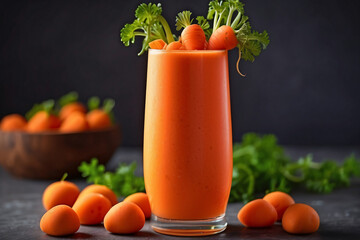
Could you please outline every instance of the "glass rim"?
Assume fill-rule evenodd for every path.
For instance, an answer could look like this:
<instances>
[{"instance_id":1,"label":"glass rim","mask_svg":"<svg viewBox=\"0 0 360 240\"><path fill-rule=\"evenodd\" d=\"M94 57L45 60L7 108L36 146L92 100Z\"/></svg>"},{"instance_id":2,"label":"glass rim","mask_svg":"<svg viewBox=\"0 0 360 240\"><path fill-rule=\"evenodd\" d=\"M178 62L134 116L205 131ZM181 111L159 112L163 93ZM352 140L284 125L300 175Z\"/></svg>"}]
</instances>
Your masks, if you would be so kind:
<instances>
[{"instance_id":1,"label":"glass rim","mask_svg":"<svg viewBox=\"0 0 360 240\"><path fill-rule=\"evenodd\" d=\"M149 47L148 51L151 52L156 52L161 53L165 52L178 53L204 53L209 52L207 53L214 52L225 52L229 51L225 49L221 50L174 50L158 49L150 49Z\"/></svg>"}]
</instances>

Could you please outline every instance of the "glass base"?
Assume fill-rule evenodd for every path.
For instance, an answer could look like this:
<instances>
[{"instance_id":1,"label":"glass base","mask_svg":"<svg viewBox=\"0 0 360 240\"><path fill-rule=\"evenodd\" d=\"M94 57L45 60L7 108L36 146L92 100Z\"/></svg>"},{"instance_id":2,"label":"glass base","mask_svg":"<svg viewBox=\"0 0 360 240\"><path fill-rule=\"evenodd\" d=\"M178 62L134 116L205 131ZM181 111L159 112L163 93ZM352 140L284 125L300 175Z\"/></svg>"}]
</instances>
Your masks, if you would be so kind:
<instances>
[{"instance_id":1,"label":"glass base","mask_svg":"<svg viewBox=\"0 0 360 240\"><path fill-rule=\"evenodd\" d=\"M181 220L167 219L159 217L155 215L152 215L151 224L153 230L159 233L168 235L181 236L200 236L213 235L221 232L225 230L227 226L227 223L225 218L225 214L215 218L199 220Z\"/></svg>"}]
</instances>

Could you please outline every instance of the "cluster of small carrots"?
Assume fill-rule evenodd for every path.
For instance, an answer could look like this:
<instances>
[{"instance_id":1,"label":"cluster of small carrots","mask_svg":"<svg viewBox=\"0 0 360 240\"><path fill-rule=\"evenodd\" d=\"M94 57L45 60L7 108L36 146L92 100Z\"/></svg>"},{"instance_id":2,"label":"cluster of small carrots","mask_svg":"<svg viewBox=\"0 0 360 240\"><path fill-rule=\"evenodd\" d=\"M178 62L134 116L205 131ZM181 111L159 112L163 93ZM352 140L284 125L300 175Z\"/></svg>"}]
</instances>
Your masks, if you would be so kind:
<instances>
[{"instance_id":1,"label":"cluster of small carrots","mask_svg":"<svg viewBox=\"0 0 360 240\"><path fill-rule=\"evenodd\" d=\"M149 43L149 47L152 49L175 50L230 50L236 47L239 43L233 28L227 25L220 26L210 37L208 42L206 39L205 33L199 24L192 24L185 27L181 34L181 36L178 41L174 41L168 44L164 40L160 39L155 40Z\"/></svg>"},{"instance_id":2,"label":"cluster of small carrots","mask_svg":"<svg viewBox=\"0 0 360 240\"><path fill-rule=\"evenodd\" d=\"M245 226L254 228L269 227L273 225L277 221L281 221L283 229L287 232L293 234L307 234L315 232L318 230L320 223L320 219L318 214L311 206L301 203L296 203L291 196L283 192L278 191L267 194L263 199L257 199L248 203L242 208L240 210L237 216L239 221Z\"/></svg>"},{"instance_id":3,"label":"cluster of small carrots","mask_svg":"<svg viewBox=\"0 0 360 240\"><path fill-rule=\"evenodd\" d=\"M145 219L150 218L151 212L148 196L144 193L135 193L129 196L119 203L117 198L114 192L106 186L94 184L86 187L80 192L79 188L74 183L63 180L51 184L45 189L42 199L44 208L48 211L42 217L40 221L40 226L41 230L49 235L56 236L63 236L73 234L78 231L81 225L97 225L103 223L106 230L111 233L122 234L130 234L135 233L141 230L145 223Z\"/></svg>"},{"instance_id":4,"label":"cluster of small carrots","mask_svg":"<svg viewBox=\"0 0 360 240\"><path fill-rule=\"evenodd\" d=\"M47 100L40 104L35 104L33 108L26 114L26 118L19 114L11 114L4 117L0 123L0 131L25 131L30 133L34 133L52 131L57 131L65 133L104 129L110 127L113 123L111 117L112 112L111 111L114 105L114 101L110 99L105 100L102 108L99 107L101 101L96 97L89 99L89 112L87 109L84 104L83 104L77 100L77 93L72 92L59 99L56 105L54 100Z\"/></svg>"}]
</instances>

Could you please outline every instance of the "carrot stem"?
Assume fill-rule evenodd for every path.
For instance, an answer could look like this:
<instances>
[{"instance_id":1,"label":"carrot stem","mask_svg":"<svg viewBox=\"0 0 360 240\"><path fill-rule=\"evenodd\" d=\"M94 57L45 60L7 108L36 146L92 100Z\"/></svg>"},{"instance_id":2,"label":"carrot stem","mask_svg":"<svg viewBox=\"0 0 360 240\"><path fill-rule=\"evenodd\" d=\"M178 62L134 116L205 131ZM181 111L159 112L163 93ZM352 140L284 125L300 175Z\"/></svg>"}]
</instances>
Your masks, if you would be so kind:
<instances>
[{"instance_id":1,"label":"carrot stem","mask_svg":"<svg viewBox=\"0 0 360 240\"><path fill-rule=\"evenodd\" d=\"M168 44L174 41L174 39L170 28L168 23L164 17L162 16L160 16L159 19L165 31L166 35L167 42Z\"/></svg>"},{"instance_id":2,"label":"carrot stem","mask_svg":"<svg viewBox=\"0 0 360 240\"><path fill-rule=\"evenodd\" d=\"M218 14L216 11L215 14L213 24L213 33L216 31L217 27L216 28L217 24Z\"/></svg>"},{"instance_id":3,"label":"carrot stem","mask_svg":"<svg viewBox=\"0 0 360 240\"><path fill-rule=\"evenodd\" d=\"M145 36L146 38L147 34L146 33L137 31L134 31L134 35L139 36Z\"/></svg>"},{"instance_id":4,"label":"carrot stem","mask_svg":"<svg viewBox=\"0 0 360 240\"><path fill-rule=\"evenodd\" d=\"M68 174L69 173L64 173L64 174L61 179L61 181L63 181L67 178Z\"/></svg>"},{"instance_id":5,"label":"carrot stem","mask_svg":"<svg viewBox=\"0 0 360 240\"><path fill-rule=\"evenodd\" d=\"M226 25L230 26L231 24L231 22L232 16L235 10L234 8L230 8L229 14L227 20Z\"/></svg>"},{"instance_id":6,"label":"carrot stem","mask_svg":"<svg viewBox=\"0 0 360 240\"><path fill-rule=\"evenodd\" d=\"M232 28L235 29L240 20L241 16L241 12L238 12L237 16L236 17L231 25Z\"/></svg>"}]
</instances>

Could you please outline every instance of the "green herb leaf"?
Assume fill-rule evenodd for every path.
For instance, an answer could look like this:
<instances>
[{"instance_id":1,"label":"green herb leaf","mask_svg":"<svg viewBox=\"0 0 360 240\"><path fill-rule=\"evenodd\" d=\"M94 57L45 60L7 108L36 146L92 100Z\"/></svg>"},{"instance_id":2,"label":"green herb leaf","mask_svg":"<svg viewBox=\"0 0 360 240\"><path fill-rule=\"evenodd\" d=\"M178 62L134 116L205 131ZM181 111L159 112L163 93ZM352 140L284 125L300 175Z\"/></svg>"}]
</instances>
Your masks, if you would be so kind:
<instances>
[{"instance_id":1,"label":"green herb leaf","mask_svg":"<svg viewBox=\"0 0 360 240\"><path fill-rule=\"evenodd\" d=\"M110 114L115 105L115 101L112 99L108 99L110 98L104 100L102 109L107 113L109 114L109 112Z\"/></svg>"},{"instance_id":2,"label":"green herb leaf","mask_svg":"<svg viewBox=\"0 0 360 240\"><path fill-rule=\"evenodd\" d=\"M211 35L211 32L210 25L206 18L202 16L198 16L196 19L198 23L203 30L207 39L209 39Z\"/></svg>"},{"instance_id":3,"label":"green herb leaf","mask_svg":"<svg viewBox=\"0 0 360 240\"><path fill-rule=\"evenodd\" d=\"M182 28L186 28L188 26L192 24L193 19L191 19L191 14L193 14L189 11L185 11L178 13L178 15L176 17L176 30L178 31L182 29Z\"/></svg>"},{"instance_id":4,"label":"green herb leaf","mask_svg":"<svg viewBox=\"0 0 360 240\"><path fill-rule=\"evenodd\" d=\"M60 98L57 102L60 107L63 107L68 104L78 101L78 93L74 91L72 91L65 95Z\"/></svg>"},{"instance_id":5,"label":"green herb leaf","mask_svg":"<svg viewBox=\"0 0 360 240\"><path fill-rule=\"evenodd\" d=\"M294 188L302 186L311 191L319 193L328 193L339 187L345 187L349 185L351 177L355 176L360 177L360 160L353 155L345 159L343 165L339 165L334 161L330 160L326 160L320 163L314 162L311 154L292 162L291 159L285 155L283 148L277 144L277 138L273 135L266 135L262 136L252 133L244 134L241 144L234 144L233 161L233 175L231 192L229 201L248 201L254 198L258 194L264 195L266 193L278 190L278 191L289 192Z\"/></svg>"},{"instance_id":6,"label":"green herb leaf","mask_svg":"<svg viewBox=\"0 0 360 240\"><path fill-rule=\"evenodd\" d=\"M174 41L174 39L170 28L165 18L161 15L162 11L161 5L160 3L156 4L151 3L147 4L144 3L139 5L135 12L136 19L131 24L127 24L121 29L120 34L121 40L125 46L129 46L130 44L135 42L135 37L139 36L144 37L142 48L138 55L140 55L147 51L149 47L148 44L152 41L158 39L162 39L168 43Z\"/></svg>"},{"instance_id":7,"label":"green herb leaf","mask_svg":"<svg viewBox=\"0 0 360 240\"><path fill-rule=\"evenodd\" d=\"M42 103L38 104L38 103L33 105L33 107L25 114L25 118L28 120L30 120L36 113L41 111L45 111L49 114L53 114L55 113L54 111L55 101L52 99L48 99L50 100L43 101Z\"/></svg>"},{"instance_id":8,"label":"green herb leaf","mask_svg":"<svg viewBox=\"0 0 360 240\"><path fill-rule=\"evenodd\" d=\"M227 25L232 27L236 35L238 42L239 42L238 47L241 52L241 57L245 60L254 61L256 56L257 56L266 48L269 43L269 38L268 34L265 30L261 33L252 30L249 22L248 21L249 18L244 14L244 5L238 0L226 0L222 1L216 0L212 0L209 4L209 9L207 17L209 20L213 20L213 32L215 32L219 27L223 25Z\"/></svg>"},{"instance_id":9,"label":"green herb leaf","mask_svg":"<svg viewBox=\"0 0 360 240\"><path fill-rule=\"evenodd\" d=\"M88 99L88 107L89 111L96 109L98 109L100 105L100 101L99 97L95 96L94 96Z\"/></svg>"},{"instance_id":10,"label":"green herb leaf","mask_svg":"<svg viewBox=\"0 0 360 240\"><path fill-rule=\"evenodd\" d=\"M92 183L104 185L108 187L114 191L116 195L124 197L137 192L145 192L144 182L143 178L135 176L136 163L134 162L130 164L120 164L115 172L109 172L105 171L105 165L99 164L97 159L93 158L90 163L82 162L78 169L82 174L83 177L86 178L87 182Z\"/></svg>"}]
</instances>

